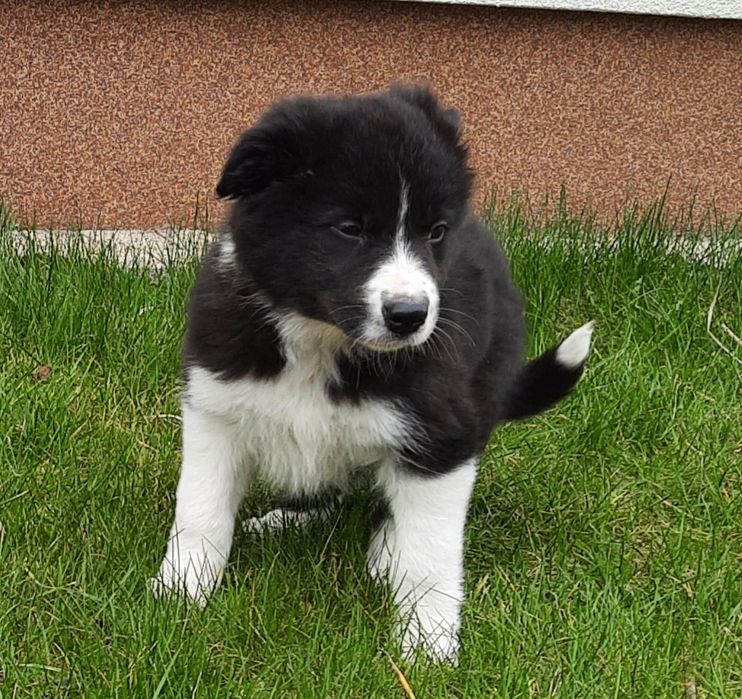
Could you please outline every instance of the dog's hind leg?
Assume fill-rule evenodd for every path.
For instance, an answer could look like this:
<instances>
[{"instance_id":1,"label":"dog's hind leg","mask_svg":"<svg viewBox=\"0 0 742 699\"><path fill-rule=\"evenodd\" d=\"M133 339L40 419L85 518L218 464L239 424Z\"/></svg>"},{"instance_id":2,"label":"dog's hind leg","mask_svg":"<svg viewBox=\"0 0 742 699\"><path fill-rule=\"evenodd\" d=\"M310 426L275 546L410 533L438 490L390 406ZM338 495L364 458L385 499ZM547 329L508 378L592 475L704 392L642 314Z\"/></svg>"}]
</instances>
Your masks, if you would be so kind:
<instances>
[{"instance_id":1,"label":"dog's hind leg","mask_svg":"<svg viewBox=\"0 0 742 699\"><path fill-rule=\"evenodd\" d=\"M242 524L243 531L248 534L262 535L271 532L282 531L288 529L300 530L304 529L313 522L327 520L335 508L342 500L342 493L337 493L330 497L316 498L311 501L312 506L308 508L307 503L297 499L287 498L281 507L271 510L262 516L250 517L244 520Z\"/></svg>"}]
</instances>

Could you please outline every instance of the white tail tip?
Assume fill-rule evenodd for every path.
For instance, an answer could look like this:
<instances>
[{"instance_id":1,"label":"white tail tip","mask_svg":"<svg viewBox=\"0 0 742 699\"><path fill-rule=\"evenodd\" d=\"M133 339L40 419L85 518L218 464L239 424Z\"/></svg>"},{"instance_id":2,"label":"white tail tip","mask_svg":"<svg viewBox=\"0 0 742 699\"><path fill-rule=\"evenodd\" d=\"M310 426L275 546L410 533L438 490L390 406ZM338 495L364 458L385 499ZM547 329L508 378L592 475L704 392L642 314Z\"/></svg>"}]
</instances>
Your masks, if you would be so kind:
<instances>
[{"instance_id":1,"label":"white tail tip","mask_svg":"<svg viewBox=\"0 0 742 699\"><path fill-rule=\"evenodd\" d=\"M556 354L556 361L561 365L569 369L575 369L583 365L586 360L589 353L591 337L594 327L594 321L590 321L576 330L558 346Z\"/></svg>"}]
</instances>

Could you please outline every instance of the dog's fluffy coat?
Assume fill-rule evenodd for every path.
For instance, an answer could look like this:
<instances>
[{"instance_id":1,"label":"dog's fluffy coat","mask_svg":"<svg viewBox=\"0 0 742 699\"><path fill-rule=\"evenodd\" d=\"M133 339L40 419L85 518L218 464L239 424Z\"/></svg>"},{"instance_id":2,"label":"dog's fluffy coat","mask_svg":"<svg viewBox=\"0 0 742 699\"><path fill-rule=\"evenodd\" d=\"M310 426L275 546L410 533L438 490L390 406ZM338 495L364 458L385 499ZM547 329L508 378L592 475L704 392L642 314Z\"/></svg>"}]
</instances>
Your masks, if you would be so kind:
<instances>
[{"instance_id":1,"label":"dog's fluffy coat","mask_svg":"<svg viewBox=\"0 0 742 699\"><path fill-rule=\"evenodd\" d=\"M260 474L293 496L349 487L356 472L373 468L384 514L371 536L368 559L372 575L390 582L399 608L403 647L409 653L419 646L433 658L456 658L463 587L464 525L478 458L498 421L527 417L543 410L568 393L580 377L588 353L591 327L583 326L558 347L525 365L523 308L502 251L470 209L471 178L456 112L442 107L427 88L397 86L386 92L360 97L295 98L277 104L234 146L217 187L218 195L235 199L228 223L207 256L191 298L184 350L183 461L171 538L154 588L159 592L181 591L202 602L218 583L229 555L237 509L252 480ZM310 514L275 511L246 523L251 531L305 522Z\"/></svg>"}]
</instances>

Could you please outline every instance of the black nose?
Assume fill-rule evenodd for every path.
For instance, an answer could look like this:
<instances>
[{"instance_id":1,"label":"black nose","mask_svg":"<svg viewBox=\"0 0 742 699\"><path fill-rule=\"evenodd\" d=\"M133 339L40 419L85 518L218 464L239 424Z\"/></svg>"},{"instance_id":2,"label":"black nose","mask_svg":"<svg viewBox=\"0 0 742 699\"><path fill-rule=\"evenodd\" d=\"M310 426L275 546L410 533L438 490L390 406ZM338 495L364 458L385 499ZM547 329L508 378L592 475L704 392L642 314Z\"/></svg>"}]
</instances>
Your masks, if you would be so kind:
<instances>
[{"instance_id":1,"label":"black nose","mask_svg":"<svg viewBox=\"0 0 742 699\"><path fill-rule=\"evenodd\" d=\"M428 310L428 301L393 300L384 303L383 308L383 317L388 328L393 332L400 335L408 335L418 330L425 321Z\"/></svg>"}]
</instances>

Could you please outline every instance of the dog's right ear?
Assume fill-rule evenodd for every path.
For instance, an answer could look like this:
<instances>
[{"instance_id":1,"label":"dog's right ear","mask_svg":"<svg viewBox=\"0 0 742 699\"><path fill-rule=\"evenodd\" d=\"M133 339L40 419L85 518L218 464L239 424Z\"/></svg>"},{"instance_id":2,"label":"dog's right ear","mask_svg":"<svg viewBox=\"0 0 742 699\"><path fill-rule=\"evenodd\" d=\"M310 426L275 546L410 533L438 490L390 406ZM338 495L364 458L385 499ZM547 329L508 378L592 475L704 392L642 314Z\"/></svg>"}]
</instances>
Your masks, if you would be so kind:
<instances>
[{"instance_id":1,"label":"dog's right ear","mask_svg":"<svg viewBox=\"0 0 742 699\"><path fill-rule=\"evenodd\" d=\"M274 107L260 121L255 127L245 132L236 143L227 160L216 189L217 196L229 198L247 197L259 193L275 183L285 181L293 175L308 168L311 124L314 107L310 100L293 100Z\"/></svg>"},{"instance_id":2,"label":"dog's right ear","mask_svg":"<svg viewBox=\"0 0 742 699\"><path fill-rule=\"evenodd\" d=\"M459 114L455 109L444 107L437 98L429 86L422 84L415 84L393 83L390 88L390 92L393 96L401 99L422 111L427 117L442 137L452 145L458 146L462 135Z\"/></svg>"}]
</instances>

